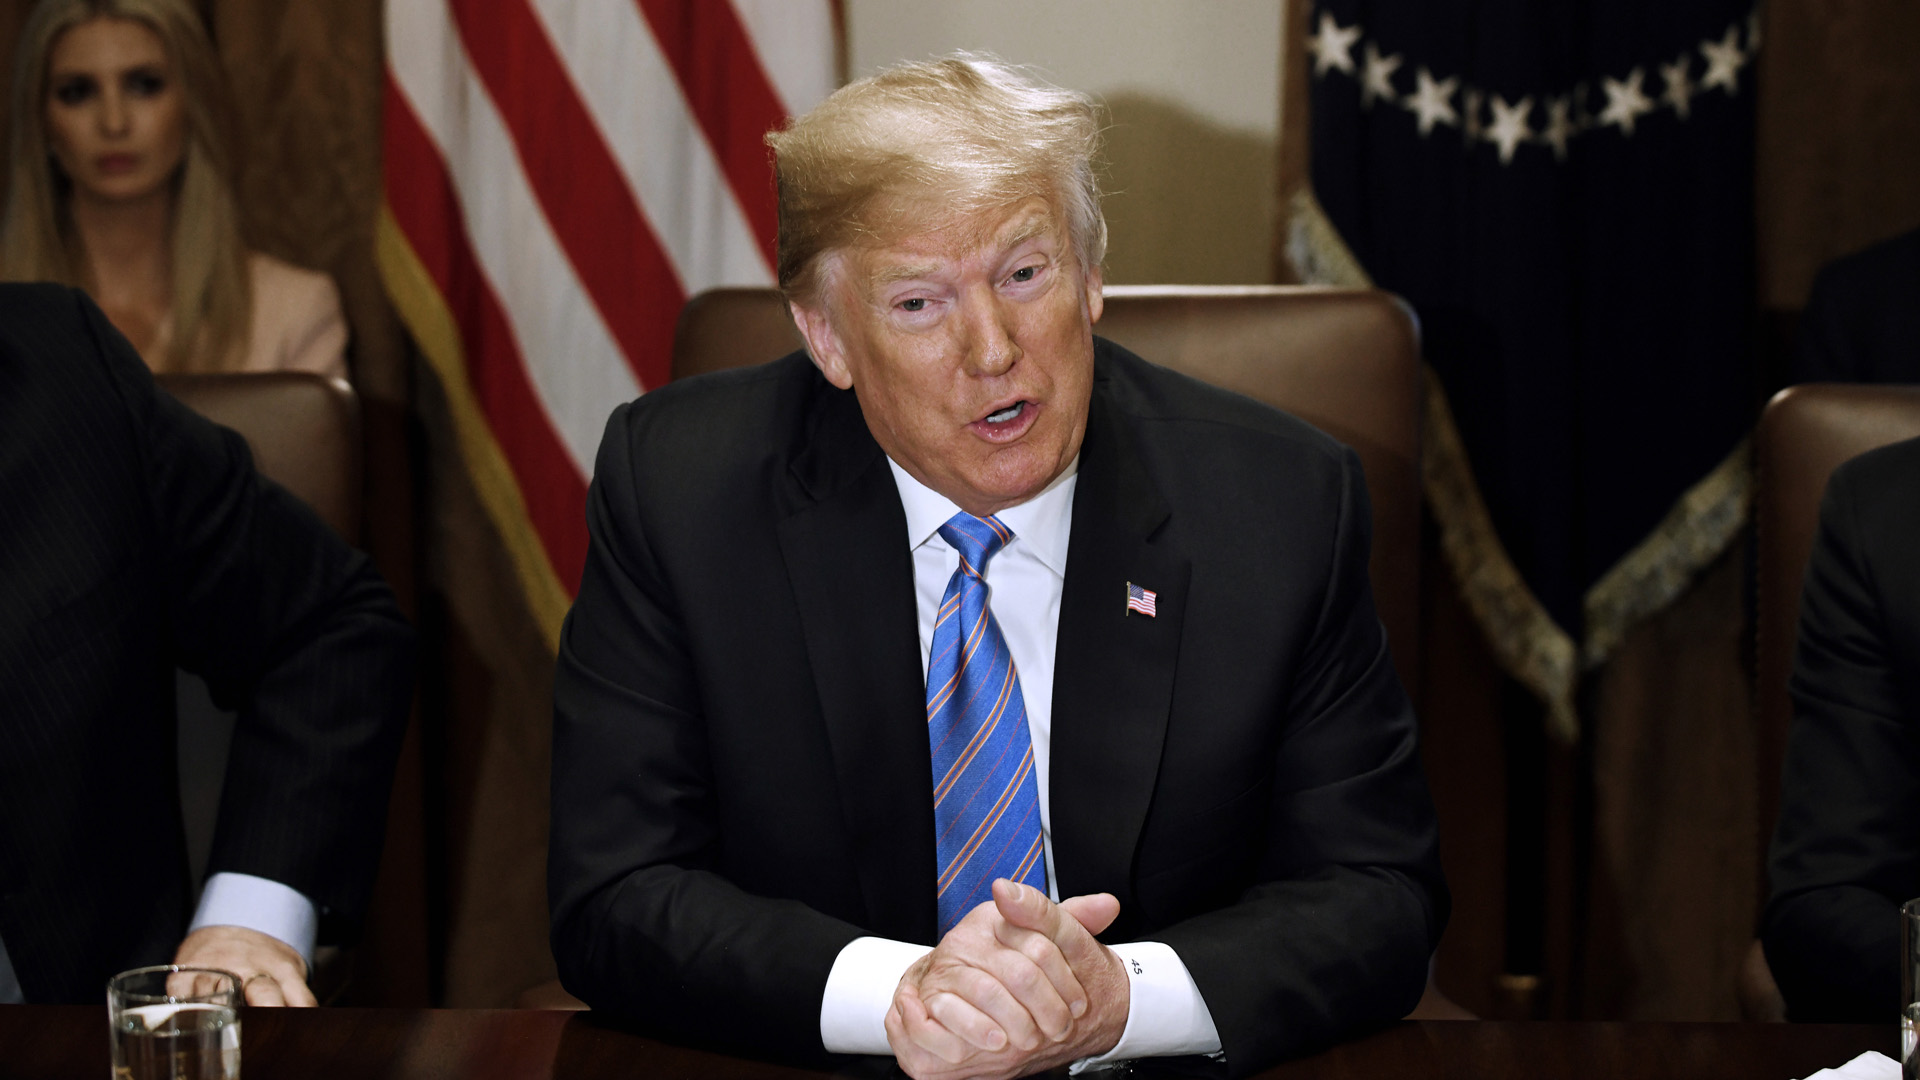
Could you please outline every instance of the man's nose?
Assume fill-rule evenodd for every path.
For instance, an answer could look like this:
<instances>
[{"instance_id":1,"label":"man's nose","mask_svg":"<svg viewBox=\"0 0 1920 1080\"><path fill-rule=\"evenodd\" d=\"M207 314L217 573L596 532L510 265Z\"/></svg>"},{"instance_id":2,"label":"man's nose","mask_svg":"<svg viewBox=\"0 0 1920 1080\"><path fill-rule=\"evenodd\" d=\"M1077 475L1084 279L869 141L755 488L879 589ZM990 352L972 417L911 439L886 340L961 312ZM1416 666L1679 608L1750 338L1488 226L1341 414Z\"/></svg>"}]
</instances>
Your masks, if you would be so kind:
<instances>
[{"instance_id":1,"label":"man's nose","mask_svg":"<svg viewBox=\"0 0 1920 1080\"><path fill-rule=\"evenodd\" d=\"M1012 314L1003 300L989 290L988 294L969 306L967 355L970 369L973 373L988 376L998 376L1009 371L1022 356L1022 351L1015 338Z\"/></svg>"}]
</instances>

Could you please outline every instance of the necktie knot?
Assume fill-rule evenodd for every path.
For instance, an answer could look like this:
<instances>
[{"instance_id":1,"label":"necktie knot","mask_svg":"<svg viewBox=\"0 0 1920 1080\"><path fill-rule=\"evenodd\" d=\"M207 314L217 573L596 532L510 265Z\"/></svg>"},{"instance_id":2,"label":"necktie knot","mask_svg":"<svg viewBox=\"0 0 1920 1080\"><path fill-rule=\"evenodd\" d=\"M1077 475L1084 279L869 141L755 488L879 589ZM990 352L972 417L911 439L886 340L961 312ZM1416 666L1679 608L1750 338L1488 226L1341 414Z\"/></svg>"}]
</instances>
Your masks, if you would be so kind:
<instances>
[{"instance_id":1,"label":"necktie knot","mask_svg":"<svg viewBox=\"0 0 1920 1080\"><path fill-rule=\"evenodd\" d=\"M961 510L938 529L943 539L958 551L965 567L976 577L983 575L988 560L1013 538L1013 532L995 516L982 518Z\"/></svg>"}]
</instances>

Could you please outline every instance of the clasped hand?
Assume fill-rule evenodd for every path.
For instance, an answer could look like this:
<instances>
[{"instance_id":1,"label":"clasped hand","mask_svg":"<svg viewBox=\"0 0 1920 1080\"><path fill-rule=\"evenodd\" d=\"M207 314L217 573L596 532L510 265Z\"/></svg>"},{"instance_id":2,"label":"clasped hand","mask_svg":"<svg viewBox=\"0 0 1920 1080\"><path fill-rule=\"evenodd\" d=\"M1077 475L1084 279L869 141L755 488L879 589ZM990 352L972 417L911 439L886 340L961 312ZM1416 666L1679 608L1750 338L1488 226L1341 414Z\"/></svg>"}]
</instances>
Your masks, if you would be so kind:
<instances>
[{"instance_id":1,"label":"clasped hand","mask_svg":"<svg viewBox=\"0 0 1920 1080\"><path fill-rule=\"evenodd\" d=\"M901 978L884 1025L899 1066L917 1080L1014 1077L1111 1050L1126 1028L1130 988L1119 958L1093 937L1118 916L1119 903L1110 893L1073 897L1056 904L1040 891L1002 878L993 884L993 900L975 908Z\"/></svg>"},{"instance_id":2,"label":"clasped hand","mask_svg":"<svg viewBox=\"0 0 1920 1080\"><path fill-rule=\"evenodd\" d=\"M214 968L232 973L240 980L245 1003L252 1006L315 1006L317 1002L306 982L306 962L292 946L261 932L237 926L212 924L193 931L181 942L173 961L182 966ZM214 989L211 985L192 985L181 993L204 993Z\"/></svg>"}]
</instances>

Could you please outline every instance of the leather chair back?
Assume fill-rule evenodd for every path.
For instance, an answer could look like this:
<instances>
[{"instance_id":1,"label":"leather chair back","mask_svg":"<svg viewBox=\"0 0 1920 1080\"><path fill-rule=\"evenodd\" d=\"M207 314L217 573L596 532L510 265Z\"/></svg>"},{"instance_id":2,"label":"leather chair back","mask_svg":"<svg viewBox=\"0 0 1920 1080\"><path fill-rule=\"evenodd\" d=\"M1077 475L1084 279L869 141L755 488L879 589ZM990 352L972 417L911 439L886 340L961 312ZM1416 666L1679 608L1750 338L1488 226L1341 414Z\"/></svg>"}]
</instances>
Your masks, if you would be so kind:
<instances>
[{"instance_id":1,"label":"leather chair back","mask_svg":"<svg viewBox=\"0 0 1920 1080\"><path fill-rule=\"evenodd\" d=\"M1362 460L1374 517L1371 571L1376 602L1403 684L1414 694L1419 673L1420 587L1420 439L1424 402L1417 325L1410 309L1396 297L1380 291L1269 286L1116 286L1106 289L1104 316L1094 331L1149 360L1257 399L1307 420L1355 449ZM728 288L701 293L684 306L676 334L672 369L674 378L771 360L803 345L783 302L773 289Z\"/></svg>"},{"instance_id":2,"label":"leather chair back","mask_svg":"<svg viewBox=\"0 0 1920 1080\"><path fill-rule=\"evenodd\" d=\"M1809 384L1784 389L1769 403L1759 423L1756 446L1759 481L1755 516L1757 532L1757 738L1762 860L1778 814L1779 790L1786 738L1793 711L1788 688L1795 643L1802 581L1817 531L1819 505L1831 472L1847 459L1884 445L1920 435L1920 386Z\"/></svg>"},{"instance_id":3,"label":"leather chair back","mask_svg":"<svg viewBox=\"0 0 1920 1080\"><path fill-rule=\"evenodd\" d=\"M195 411L241 434L248 443L258 470L306 502L347 541L356 543L360 537L362 494L358 399L345 381L304 372L224 374L170 374L157 377L161 386Z\"/></svg>"}]
</instances>

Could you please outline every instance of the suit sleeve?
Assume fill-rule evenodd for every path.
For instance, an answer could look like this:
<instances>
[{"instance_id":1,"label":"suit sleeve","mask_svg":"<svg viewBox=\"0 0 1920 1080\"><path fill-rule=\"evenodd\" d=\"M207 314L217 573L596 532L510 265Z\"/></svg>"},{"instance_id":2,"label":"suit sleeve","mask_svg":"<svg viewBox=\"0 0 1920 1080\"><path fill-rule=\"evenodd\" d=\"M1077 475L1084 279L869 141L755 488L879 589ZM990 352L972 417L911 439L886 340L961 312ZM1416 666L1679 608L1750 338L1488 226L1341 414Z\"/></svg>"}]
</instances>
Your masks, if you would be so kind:
<instances>
[{"instance_id":1,"label":"suit sleeve","mask_svg":"<svg viewBox=\"0 0 1920 1080\"><path fill-rule=\"evenodd\" d=\"M1794 1021L1891 1021L1898 1009L1900 932L1897 905L1920 892L1920 750L1915 718L1902 704L1880 583L1870 552L1872 540L1861 527L1863 492L1852 482L1858 474L1844 466L1835 475L1822 504L1819 530L1803 586L1797 647L1790 688L1795 707L1782 780L1781 814L1768 859L1772 893L1764 915L1762 934L1767 957Z\"/></svg>"},{"instance_id":2,"label":"suit sleeve","mask_svg":"<svg viewBox=\"0 0 1920 1080\"><path fill-rule=\"evenodd\" d=\"M672 1037L751 1048L784 1056L821 1054L821 1000L835 957L861 930L794 901L749 894L717 872L723 842L698 683L670 581L649 541L649 529L672 512L643 505L639 421L631 404L616 412L603 440L588 501L589 553L580 591L563 628L556 675L549 883L553 948L564 986L596 1008L636 1018Z\"/></svg>"},{"instance_id":3,"label":"suit sleeve","mask_svg":"<svg viewBox=\"0 0 1920 1080\"><path fill-rule=\"evenodd\" d=\"M384 832L387 800L411 696L412 636L389 591L365 556L348 546L300 501L256 473L243 438L209 422L158 389L143 364L91 303L82 300L85 326L140 435L166 599L166 628L178 664L203 676L221 707L238 710L209 870L250 874L290 886L316 902L322 941L352 939L364 912Z\"/></svg>"},{"instance_id":4,"label":"suit sleeve","mask_svg":"<svg viewBox=\"0 0 1920 1080\"><path fill-rule=\"evenodd\" d=\"M1228 906L1143 935L1170 944L1187 966L1216 1024L1230 1073L1241 1076L1407 1014L1423 991L1429 959L1447 919L1449 900L1438 863L1436 822L1418 752L1416 719L1394 670L1369 586L1370 513L1359 461L1349 449L1343 458L1326 589L1280 724L1266 837L1250 887Z\"/></svg>"}]
</instances>

